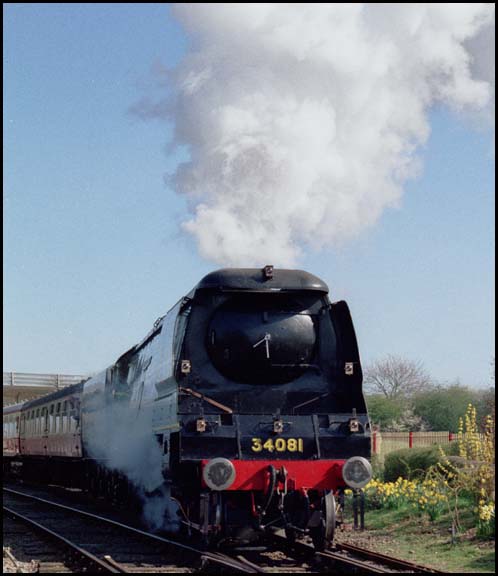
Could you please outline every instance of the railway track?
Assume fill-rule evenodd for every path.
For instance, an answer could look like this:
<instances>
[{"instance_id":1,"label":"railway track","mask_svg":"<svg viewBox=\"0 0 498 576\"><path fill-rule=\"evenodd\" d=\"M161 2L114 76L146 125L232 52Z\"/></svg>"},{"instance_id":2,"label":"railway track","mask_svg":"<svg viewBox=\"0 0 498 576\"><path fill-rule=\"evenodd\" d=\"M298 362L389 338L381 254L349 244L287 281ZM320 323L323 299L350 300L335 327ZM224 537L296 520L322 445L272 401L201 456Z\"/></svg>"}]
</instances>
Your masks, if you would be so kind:
<instances>
[{"instance_id":1,"label":"railway track","mask_svg":"<svg viewBox=\"0 0 498 576\"><path fill-rule=\"evenodd\" d=\"M220 572L256 573L260 570L243 561L235 559L221 553L207 551L156 535L96 514L13 489L3 488L3 510L5 515L27 525L34 530L62 546L70 557L77 558L85 572L130 573L169 573Z\"/></svg>"},{"instance_id":2,"label":"railway track","mask_svg":"<svg viewBox=\"0 0 498 576\"><path fill-rule=\"evenodd\" d=\"M62 544L69 553L73 566L76 558L86 572L137 573L225 572L260 573L315 573L335 571L343 571L359 573L408 573L431 574L439 571L347 544L336 544L332 549L317 553L309 543L297 542L290 546L282 530L276 531L271 535L267 546L220 551L206 551L173 539L165 538L122 522L65 504L35 494L4 487L4 513L25 523L30 524L31 528ZM61 562L62 568L50 571L68 571Z\"/></svg>"}]
</instances>

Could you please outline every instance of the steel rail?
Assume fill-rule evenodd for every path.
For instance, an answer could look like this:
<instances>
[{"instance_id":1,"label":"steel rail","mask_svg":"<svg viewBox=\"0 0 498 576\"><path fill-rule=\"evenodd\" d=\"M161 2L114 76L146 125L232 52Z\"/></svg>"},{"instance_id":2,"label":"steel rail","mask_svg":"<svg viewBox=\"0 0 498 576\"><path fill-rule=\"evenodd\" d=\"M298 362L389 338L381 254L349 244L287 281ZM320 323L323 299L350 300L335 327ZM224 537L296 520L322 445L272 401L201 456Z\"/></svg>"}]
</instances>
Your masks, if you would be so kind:
<instances>
[{"instance_id":1,"label":"steel rail","mask_svg":"<svg viewBox=\"0 0 498 576\"><path fill-rule=\"evenodd\" d=\"M341 550L367 558L371 558L371 559L395 568L407 569L415 571L418 573L443 573L443 572L432 568L396 558L391 557L381 553L359 547L354 545L338 543L334 546L337 550Z\"/></svg>"},{"instance_id":2,"label":"steel rail","mask_svg":"<svg viewBox=\"0 0 498 576\"><path fill-rule=\"evenodd\" d=\"M347 557L340 554L329 551L322 552L317 552L316 555L329 561L337 562L348 565L365 572L372 573L388 573L389 571L356 559Z\"/></svg>"}]
</instances>

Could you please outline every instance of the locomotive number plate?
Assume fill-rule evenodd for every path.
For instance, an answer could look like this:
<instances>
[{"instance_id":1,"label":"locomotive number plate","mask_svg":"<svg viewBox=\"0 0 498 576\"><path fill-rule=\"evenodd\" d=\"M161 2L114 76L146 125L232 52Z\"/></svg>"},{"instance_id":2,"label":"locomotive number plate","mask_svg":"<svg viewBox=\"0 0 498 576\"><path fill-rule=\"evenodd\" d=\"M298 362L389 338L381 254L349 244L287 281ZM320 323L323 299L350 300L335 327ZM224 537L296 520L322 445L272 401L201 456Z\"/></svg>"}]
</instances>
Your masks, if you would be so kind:
<instances>
[{"instance_id":1,"label":"locomotive number plate","mask_svg":"<svg viewBox=\"0 0 498 576\"><path fill-rule=\"evenodd\" d=\"M266 440L259 438L252 438L251 450L254 452L261 452L265 450L271 452L283 452L287 451L292 452L304 452L303 438L279 438L274 439L270 438Z\"/></svg>"}]
</instances>

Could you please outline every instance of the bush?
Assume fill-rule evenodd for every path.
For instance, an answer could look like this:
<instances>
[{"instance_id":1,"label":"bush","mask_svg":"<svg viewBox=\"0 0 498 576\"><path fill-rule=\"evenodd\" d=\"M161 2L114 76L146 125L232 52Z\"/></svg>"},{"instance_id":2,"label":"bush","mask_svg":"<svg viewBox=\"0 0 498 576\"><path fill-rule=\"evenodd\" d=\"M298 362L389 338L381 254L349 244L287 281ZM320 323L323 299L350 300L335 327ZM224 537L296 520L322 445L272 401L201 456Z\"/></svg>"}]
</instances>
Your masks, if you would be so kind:
<instances>
[{"instance_id":1,"label":"bush","mask_svg":"<svg viewBox=\"0 0 498 576\"><path fill-rule=\"evenodd\" d=\"M388 398L383 395L378 394L366 396L366 400L369 416L372 423L378 426L383 430L390 426L392 422L400 419L406 404L403 400Z\"/></svg>"},{"instance_id":2,"label":"bush","mask_svg":"<svg viewBox=\"0 0 498 576\"><path fill-rule=\"evenodd\" d=\"M446 386L438 386L418 394L413 399L413 413L424 419L431 430L447 430L456 433L458 429L460 415L464 414L469 402L478 406L477 419L480 424L493 406L494 389L483 390L479 389L473 389L457 383Z\"/></svg>"},{"instance_id":3,"label":"bush","mask_svg":"<svg viewBox=\"0 0 498 576\"><path fill-rule=\"evenodd\" d=\"M383 461L381 457L377 454L373 453L371 455L371 462L373 474L373 477L379 480L382 480L384 476Z\"/></svg>"},{"instance_id":4,"label":"bush","mask_svg":"<svg viewBox=\"0 0 498 576\"><path fill-rule=\"evenodd\" d=\"M435 445L430 447L403 449L392 452L385 456L384 465L384 480L387 482L394 482L400 477L412 480L412 479L423 478L430 467L436 465L441 457L438 447Z\"/></svg>"}]
</instances>

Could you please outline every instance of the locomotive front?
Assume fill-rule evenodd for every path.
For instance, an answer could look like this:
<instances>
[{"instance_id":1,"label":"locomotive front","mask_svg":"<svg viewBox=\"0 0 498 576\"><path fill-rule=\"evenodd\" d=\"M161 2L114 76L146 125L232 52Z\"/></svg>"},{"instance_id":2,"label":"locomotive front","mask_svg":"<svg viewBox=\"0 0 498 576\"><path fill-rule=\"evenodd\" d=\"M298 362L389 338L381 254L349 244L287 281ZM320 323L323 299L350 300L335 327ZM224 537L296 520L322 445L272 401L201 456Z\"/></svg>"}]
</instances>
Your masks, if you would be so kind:
<instances>
[{"instance_id":1,"label":"locomotive front","mask_svg":"<svg viewBox=\"0 0 498 576\"><path fill-rule=\"evenodd\" d=\"M274 269L268 266L263 269L226 269L211 273L198 284L183 314L185 329L177 366L179 431L171 435L171 472L187 525L200 531L206 540L218 539L248 540L268 526L285 528L289 539L309 532L319 549L334 537L336 507L334 495L346 487L361 488L371 479L369 422L362 391L362 372L353 325L346 302L331 303L327 297L328 287L318 278L304 271Z\"/></svg>"}]
</instances>

